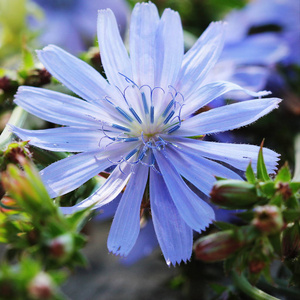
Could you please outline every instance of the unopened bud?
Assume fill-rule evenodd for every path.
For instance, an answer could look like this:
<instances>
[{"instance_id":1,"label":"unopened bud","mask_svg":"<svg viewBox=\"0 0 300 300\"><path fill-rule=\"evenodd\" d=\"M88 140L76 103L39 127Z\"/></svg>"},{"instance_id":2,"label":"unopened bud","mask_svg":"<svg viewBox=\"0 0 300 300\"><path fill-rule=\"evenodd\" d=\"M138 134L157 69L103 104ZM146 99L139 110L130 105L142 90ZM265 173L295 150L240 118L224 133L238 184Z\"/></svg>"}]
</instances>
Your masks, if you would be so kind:
<instances>
[{"instance_id":1,"label":"unopened bud","mask_svg":"<svg viewBox=\"0 0 300 300\"><path fill-rule=\"evenodd\" d=\"M210 194L212 203L219 205L219 206L231 209L241 209L250 208L253 204L257 202L258 198L256 193L256 189L254 185L244 181L236 180L220 180L215 183Z\"/></svg>"},{"instance_id":2,"label":"unopened bud","mask_svg":"<svg viewBox=\"0 0 300 300\"><path fill-rule=\"evenodd\" d=\"M263 261L259 260L253 260L249 262L249 271L254 274L258 274L259 273L263 270L266 265L267 264Z\"/></svg>"},{"instance_id":3,"label":"unopened bud","mask_svg":"<svg viewBox=\"0 0 300 300\"><path fill-rule=\"evenodd\" d=\"M228 231L224 231L209 235L205 237L199 239L194 245L194 249L195 255L197 259L202 260L206 262L211 262L220 261L226 259L231 255L240 249L245 245L245 242L238 239L233 231L229 230Z\"/></svg>"},{"instance_id":4,"label":"unopened bud","mask_svg":"<svg viewBox=\"0 0 300 300\"><path fill-rule=\"evenodd\" d=\"M285 183L279 182L277 185L277 190L282 196L284 200L286 200L290 198L293 194L292 190L289 185L289 183Z\"/></svg>"},{"instance_id":5,"label":"unopened bud","mask_svg":"<svg viewBox=\"0 0 300 300\"><path fill-rule=\"evenodd\" d=\"M38 273L29 284L28 288L28 292L31 298L38 300L44 300L51 299L55 292L55 289L54 285L50 276L43 272Z\"/></svg>"},{"instance_id":6,"label":"unopened bud","mask_svg":"<svg viewBox=\"0 0 300 300\"><path fill-rule=\"evenodd\" d=\"M297 257L300 253L300 228L299 223L295 223L293 226L289 227L286 228L283 233L282 248L283 246L283 255L285 258L292 259Z\"/></svg>"},{"instance_id":7,"label":"unopened bud","mask_svg":"<svg viewBox=\"0 0 300 300\"><path fill-rule=\"evenodd\" d=\"M28 76L25 80L24 84L26 85L35 86L41 86L47 84L51 82L51 74L45 69L35 69L29 72L31 73Z\"/></svg>"},{"instance_id":8,"label":"unopened bud","mask_svg":"<svg viewBox=\"0 0 300 300\"><path fill-rule=\"evenodd\" d=\"M252 222L253 225L262 232L269 234L274 234L279 232L283 229L284 223L282 215L278 207L273 205L266 205L264 206L259 206L255 208L255 216Z\"/></svg>"},{"instance_id":9,"label":"unopened bud","mask_svg":"<svg viewBox=\"0 0 300 300\"><path fill-rule=\"evenodd\" d=\"M28 141L23 141L21 142L17 142L9 144L7 148L4 152L4 157L11 162L15 163L19 163L21 158L30 158L31 156L31 154L28 148Z\"/></svg>"},{"instance_id":10,"label":"unopened bud","mask_svg":"<svg viewBox=\"0 0 300 300\"><path fill-rule=\"evenodd\" d=\"M69 256L73 251L74 244L72 235L68 234L63 234L51 240L48 244L50 255L54 258L60 260L64 260L68 258Z\"/></svg>"}]
</instances>

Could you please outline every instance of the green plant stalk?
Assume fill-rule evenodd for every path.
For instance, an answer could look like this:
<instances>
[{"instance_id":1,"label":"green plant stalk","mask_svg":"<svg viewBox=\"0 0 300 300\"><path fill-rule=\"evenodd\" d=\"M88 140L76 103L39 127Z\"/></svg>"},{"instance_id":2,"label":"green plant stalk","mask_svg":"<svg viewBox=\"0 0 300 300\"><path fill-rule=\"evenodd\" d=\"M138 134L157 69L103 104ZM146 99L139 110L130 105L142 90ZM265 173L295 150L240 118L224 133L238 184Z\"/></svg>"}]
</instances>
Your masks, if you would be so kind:
<instances>
[{"instance_id":1,"label":"green plant stalk","mask_svg":"<svg viewBox=\"0 0 300 300\"><path fill-rule=\"evenodd\" d=\"M20 127L23 125L27 117L28 113L20 107L18 105L13 111L11 116L8 122L8 124L11 124ZM0 150L3 150L12 142L13 138L13 134L10 130L8 126L6 125L0 136Z\"/></svg>"},{"instance_id":2,"label":"green plant stalk","mask_svg":"<svg viewBox=\"0 0 300 300\"><path fill-rule=\"evenodd\" d=\"M300 182L300 135L299 133L296 137L295 142L295 167L294 176L292 180L292 181L296 182Z\"/></svg>"},{"instance_id":3,"label":"green plant stalk","mask_svg":"<svg viewBox=\"0 0 300 300\"><path fill-rule=\"evenodd\" d=\"M248 296L252 299L255 300L281 300L277 298L270 295L251 285L243 274L237 274L234 270L232 273L232 277L235 287Z\"/></svg>"}]
</instances>

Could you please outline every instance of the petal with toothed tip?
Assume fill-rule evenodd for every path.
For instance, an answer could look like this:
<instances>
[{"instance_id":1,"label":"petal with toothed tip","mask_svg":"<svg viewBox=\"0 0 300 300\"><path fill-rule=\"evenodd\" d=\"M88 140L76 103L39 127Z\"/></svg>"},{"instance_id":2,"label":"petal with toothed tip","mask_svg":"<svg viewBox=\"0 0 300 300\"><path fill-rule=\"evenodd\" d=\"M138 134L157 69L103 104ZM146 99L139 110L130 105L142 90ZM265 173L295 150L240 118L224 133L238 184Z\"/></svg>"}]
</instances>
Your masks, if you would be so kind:
<instances>
[{"instance_id":1,"label":"petal with toothed tip","mask_svg":"<svg viewBox=\"0 0 300 300\"><path fill-rule=\"evenodd\" d=\"M154 170L150 170L150 198L152 217L156 235L165 258L168 265L173 264L174 266L182 261L186 262L191 257L193 238L192 233L192 229L187 225L178 212L175 206L167 187L161 174L157 174Z\"/></svg>"},{"instance_id":2,"label":"petal with toothed tip","mask_svg":"<svg viewBox=\"0 0 300 300\"><path fill-rule=\"evenodd\" d=\"M134 173L131 176L116 212L110 231L107 243L108 249L116 255L125 256L127 255L133 247L137 239L140 229L140 208L145 188L148 178L148 172L149 168L140 164L135 167Z\"/></svg>"}]
</instances>

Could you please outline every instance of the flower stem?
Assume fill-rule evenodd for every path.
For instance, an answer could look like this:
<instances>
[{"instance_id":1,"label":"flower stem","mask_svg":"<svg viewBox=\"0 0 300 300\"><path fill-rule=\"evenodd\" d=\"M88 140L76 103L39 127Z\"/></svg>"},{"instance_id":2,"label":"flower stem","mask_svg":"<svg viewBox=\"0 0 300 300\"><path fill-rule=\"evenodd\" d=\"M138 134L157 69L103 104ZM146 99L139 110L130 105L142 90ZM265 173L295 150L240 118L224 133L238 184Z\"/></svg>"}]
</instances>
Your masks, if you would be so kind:
<instances>
[{"instance_id":1,"label":"flower stem","mask_svg":"<svg viewBox=\"0 0 300 300\"><path fill-rule=\"evenodd\" d=\"M300 135L299 133L296 137L295 142L295 168L294 177L292 181L296 182L300 182Z\"/></svg>"},{"instance_id":2,"label":"flower stem","mask_svg":"<svg viewBox=\"0 0 300 300\"><path fill-rule=\"evenodd\" d=\"M255 300L279 300L279 299L270 295L251 285L243 274L238 274L234 271L232 272L232 276L234 283L235 287L236 287L241 291L252 299Z\"/></svg>"}]
</instances>

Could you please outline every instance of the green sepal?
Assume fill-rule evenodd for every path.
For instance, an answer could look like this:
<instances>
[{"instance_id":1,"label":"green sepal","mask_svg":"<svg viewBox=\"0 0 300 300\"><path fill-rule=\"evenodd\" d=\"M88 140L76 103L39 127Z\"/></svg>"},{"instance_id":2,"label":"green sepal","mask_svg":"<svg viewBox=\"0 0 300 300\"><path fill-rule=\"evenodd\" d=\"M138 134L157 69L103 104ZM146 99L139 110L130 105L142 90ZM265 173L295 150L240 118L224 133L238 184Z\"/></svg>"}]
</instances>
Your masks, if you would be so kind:
<instances>
[{"instance_id":1,"label":"green sepal","mask_svg":"<svg viewBox=\"0 0 300 300\"><path fill-rule=\"evenodd\" d=\"M277 175L274 181L275 183L282 182L287 182L291 181L291 174L287 163L285 163L285 165L279 170Z\"/></svg>"},{"instance_id":2,"label":"green sepal","mask_svg":"<svg viewBox=\"0 0 300 300\"><path fill-rule=\"evenodd\" d=\"M289 185L291 189L294 194L298 192L300 192L300 182L291 182Z\"/></svg>"},{"instance_id":3,"label":"green sepal","mask_svg":"<svg viewBox=\"0 0 300 300\"><path fill-rule=\"evenodd\" d=\"M80 231L82 228L86 223L91 214L91 210L94 205L91 205L91 206L84 209L78 211L71 215L67 215L66 218L67 219L71 229L72 230Z\"/></svg>"},{"instance_id":4,"label":"green sepal","mask_svg":"<svg viewBox=\"0 0 300 300\"><path fill-rule=\"evenodd\" d=\"M251 165L251 162L250 162L246 170L245 174L246 178L249 183L254 184L256 183L256 179L253 169Z\"/></svg>"},{"instance_id":5,"label":"green sepal","mask_svg":"<svg viewBox=\"0 0 300 300\"><path fill-rule=\"evenodd\" d=\"M220 221L216 221L215 223L214 221L214 225L220 229L221 230L238 230L239 228L239 227L233 224L225 222Z\"/></svg>"},{"instance_id":6,"label":"green sepal","mask_svg":"<svg viewBox=\"0 0 300 300\"><path fill-rule=\"evenodd\" d=\"M262 181L269 181L270 179L270 178L267 171L264 160L263 155L263 141L262 144L261 144L258 156L257 167L257 179L261 180Z\"/></svg>"}]
</instances>

